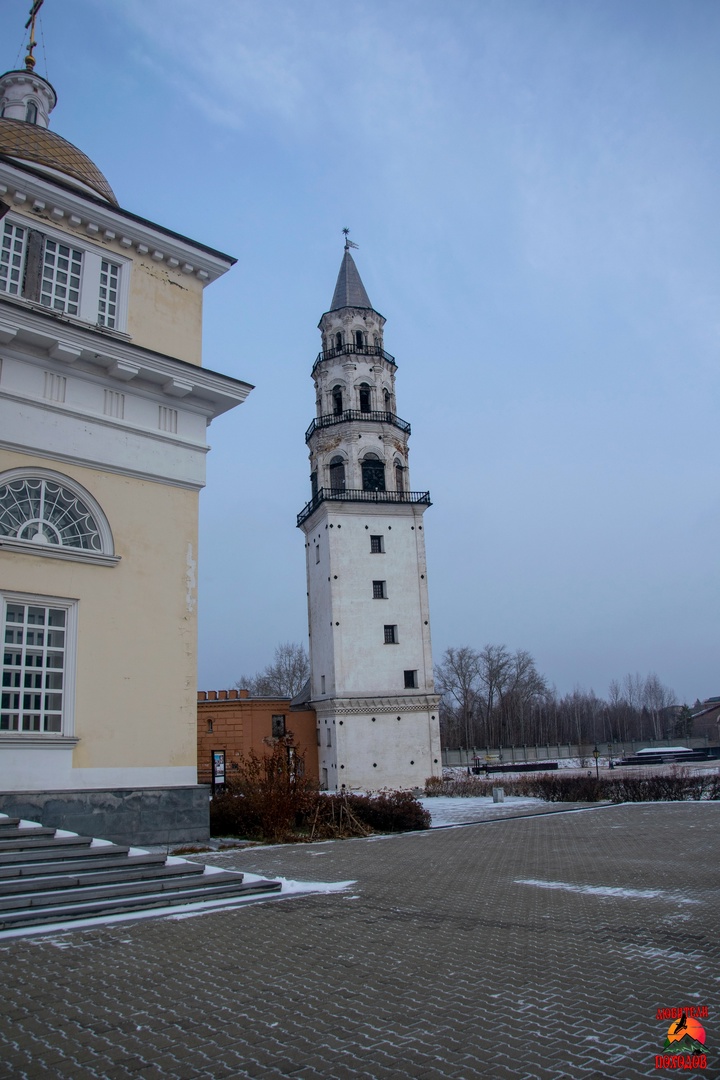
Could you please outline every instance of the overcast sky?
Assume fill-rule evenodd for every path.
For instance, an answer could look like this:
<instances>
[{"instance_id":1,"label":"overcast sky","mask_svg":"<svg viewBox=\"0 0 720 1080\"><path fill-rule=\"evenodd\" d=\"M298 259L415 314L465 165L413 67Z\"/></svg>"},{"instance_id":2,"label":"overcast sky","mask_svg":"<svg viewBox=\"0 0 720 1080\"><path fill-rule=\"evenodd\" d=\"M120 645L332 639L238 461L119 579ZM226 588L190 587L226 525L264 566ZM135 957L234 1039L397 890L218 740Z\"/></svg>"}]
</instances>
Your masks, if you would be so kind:
<instances>
[{"instance_id":1,"label":"overcast sky","mask_svg":"<svg viewBox=\"0 0 720 1080\"><path fill-rule=\"evenodd\" d=\"M450 645L495 643L528 650L561 693L578 685L605 696L610 679L654 670L685 701L720 694L718 659L720 222L717 208L720 5L716 0L104 0L45 0L37 67L59 92L51 127L89 154L108 178L123 207L238 257L237 267L205 292L205 366L256 384L246 404L212 423L207 487L201 497L200 688L221 688L267 664L278 641L307 640L303 536L294 520L310 494L304 431L315 413L311 368L319 347L318 318L329 306L342 253L342 226L350 226L357 264L373 305L386 317L385 346L396 357L398 414L411 422L411 487L432 492L426 520L434 659ZM18 67L29 0L5 0L0 7L1 68Z\"/></svg>"}]
</instances>

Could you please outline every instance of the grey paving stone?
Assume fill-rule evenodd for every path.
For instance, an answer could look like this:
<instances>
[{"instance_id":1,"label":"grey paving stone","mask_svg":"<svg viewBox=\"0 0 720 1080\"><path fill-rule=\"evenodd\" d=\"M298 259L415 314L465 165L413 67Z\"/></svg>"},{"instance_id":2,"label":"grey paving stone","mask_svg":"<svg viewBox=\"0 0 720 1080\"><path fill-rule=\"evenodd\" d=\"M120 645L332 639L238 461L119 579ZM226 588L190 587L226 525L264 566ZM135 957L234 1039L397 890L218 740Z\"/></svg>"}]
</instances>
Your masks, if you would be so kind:
<instances>
[{"instance_id":1,"label":"grey paving stone","mask_svg":"<svg viewBox=\"0 0 720 1080\"><path fill-rule=\"evenodd\" d=\"M155 919L83 929L36 938L0 939L0 976L10 1011L0 1011L0 1077L119 1078L297 1080L475 1080L636 1080L656 1075L653 1056L661 1050L668 1024L655 1020L656 1008L691 1003L709 1005L707 1077L719 1077L720 1026L713 1013L720 977L720 901L717 886L720 804L657 804L517 819L387 839L243 850L205 860L230 868L297 879L356 882L346 894L322 894L219 911L189 919Z\"/></svg>"}]
</instances>

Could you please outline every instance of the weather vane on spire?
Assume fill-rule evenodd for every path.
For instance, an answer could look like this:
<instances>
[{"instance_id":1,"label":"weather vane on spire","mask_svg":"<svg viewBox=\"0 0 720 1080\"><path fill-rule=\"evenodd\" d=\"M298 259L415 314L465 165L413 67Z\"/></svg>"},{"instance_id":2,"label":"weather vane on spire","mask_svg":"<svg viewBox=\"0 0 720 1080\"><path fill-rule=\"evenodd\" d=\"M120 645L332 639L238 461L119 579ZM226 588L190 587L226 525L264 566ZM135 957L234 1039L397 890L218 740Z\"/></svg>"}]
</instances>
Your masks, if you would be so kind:
<instances>
[{"instance_id":1,"label":"weather vane on spire","mask_svg":"<svg viewBox=\"0 0 720 1080\"><path fill-rule=\"evenodd\" d=\"M25 61L26 70L33 71L35 64L35 59L33 53L37 43L35 36L35 27L37 15L44 1L45 0L33 0L28 21L25 25L25 30L29 29L30 33L28 45L28 52Z\"/></svg>"},{"instance_id":2,"label":"weather vane on spire","mask_svg":"<svg viewBox=\"0 0 720 1080\"><path fill-rule=\"evenodd\" d=\"M351 248L358 249L360 245L358 245L349 239L349 228L345 227L342 231L345 237L345 251L347 251Z\"/></svg>"}]
</instances>

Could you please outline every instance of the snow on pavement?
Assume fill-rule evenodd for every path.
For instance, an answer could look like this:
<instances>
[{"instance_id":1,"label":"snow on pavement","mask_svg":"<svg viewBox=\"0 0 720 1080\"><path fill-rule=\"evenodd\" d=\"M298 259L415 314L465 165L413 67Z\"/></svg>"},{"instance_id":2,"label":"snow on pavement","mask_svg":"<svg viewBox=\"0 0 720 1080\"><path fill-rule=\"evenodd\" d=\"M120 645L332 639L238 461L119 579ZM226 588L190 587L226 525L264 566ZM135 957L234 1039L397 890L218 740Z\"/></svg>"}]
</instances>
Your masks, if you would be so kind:
<instances>
[{"instance_id":1,"label":"snow on pavement","mask_svg":"<svg viewBox=\"0 0 720 1080\"><path fill-rule=\"evenodd\" d=\"M432 827L466 823L511 815L518 811L532 812L541 808L547 808L547 802L537 798L507 796L503 802L494 803L491 796L456 797L448 796L439 796L419 799L424 808L430 812L432 820Z\"/></svg>"}]
</instances>

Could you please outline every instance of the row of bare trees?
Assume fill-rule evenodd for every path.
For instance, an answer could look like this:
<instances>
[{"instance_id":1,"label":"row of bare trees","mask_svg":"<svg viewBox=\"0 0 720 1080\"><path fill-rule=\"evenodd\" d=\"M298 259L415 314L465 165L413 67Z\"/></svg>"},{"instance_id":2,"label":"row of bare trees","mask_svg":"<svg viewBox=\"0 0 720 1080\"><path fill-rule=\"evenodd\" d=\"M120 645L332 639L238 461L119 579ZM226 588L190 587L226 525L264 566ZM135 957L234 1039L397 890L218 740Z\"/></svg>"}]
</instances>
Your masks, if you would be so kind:
<instances>
[{"instance_id":1,"label":"row of bare trees","mask_svg":"<svg viewBox=\"0 0 720 1080\"><path fill-rule=\"evenodd\" d=\"M608 743L618 741L660 739L691 734L690 710L677 705L674 693L653 673L646 676L627 675L621 680L611 682L606 700L591 691L577 689L561 697L538 671L533 657L525 650L510 651L503 645L487 645L479 651L469 646L449 647L435 670L436 689L441 695L440 717L442 742L445 747L465 747Z\"/></svg>"},{"instance_id":2,"label":"row of bare trees","mask_svg":"<svg viewBox=\"0 0 720 1080\"><path fill-rule=\"evenodd\" d=\"M537 669L533 656L525 650L509 651L504 645L486 645L481 651L468 646L448 647L435 670L436 689L441 696L440 716L442 744L448 748L468 747L606 743L620 741L661 739L691 734L690 709L677 707L675 695L653 672L645 677L635 674L611 682L606 700L580 688L561 697ZM309 658L303 646L295 643L278 644L272 662L254 676L242 676L235 685L249 690L252 696L296 696L309 678Z\"/></svg>"}]
</instances>

